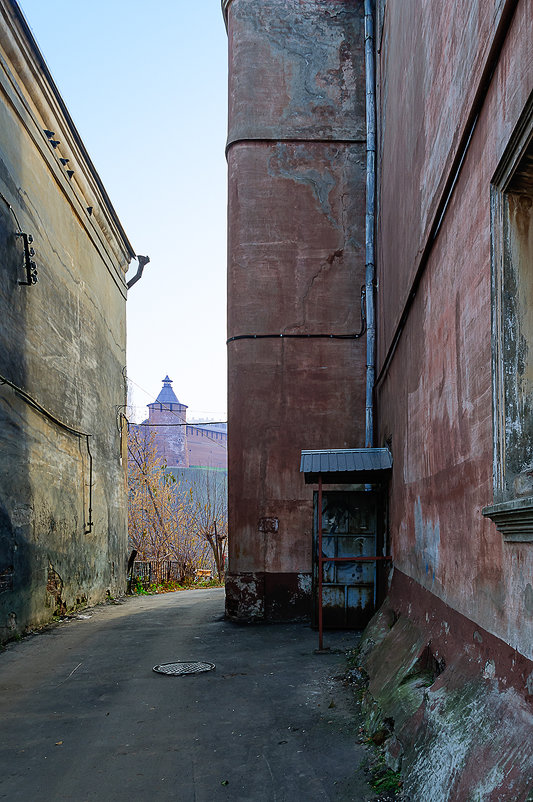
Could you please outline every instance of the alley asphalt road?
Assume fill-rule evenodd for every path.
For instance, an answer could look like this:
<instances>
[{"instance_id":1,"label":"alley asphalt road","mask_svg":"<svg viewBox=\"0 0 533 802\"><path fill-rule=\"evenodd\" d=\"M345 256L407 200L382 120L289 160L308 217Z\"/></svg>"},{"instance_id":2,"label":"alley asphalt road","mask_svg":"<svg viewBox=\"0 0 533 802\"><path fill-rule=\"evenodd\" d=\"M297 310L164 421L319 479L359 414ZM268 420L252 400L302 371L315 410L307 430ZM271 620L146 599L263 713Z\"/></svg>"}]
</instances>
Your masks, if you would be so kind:
<instances>
[{"instance_id":1,"label":"alley asphalt road","mask_svg":"<svg viewBox=\"0 0 533 802\"><path fill-rule=\"evenodd\" d=\"M10 645L0 655L1 728L0 733L0 799L28 802L168 802L315 802L327 800L363 800L373 798L359 766L365 750L356 743L357 728L353 718L351 693L337 677L345 666L345 654L316 655L317 633L303 625L238 626L223 620L224 590L214 589L135 598L86 611L90 618L65 622L52 629ZM154 664L186 659L215 662L216 671L185 677L166 677L151 671ZM354 633L326 633L326 643L338 650L346 650L357 642Z\"/></svg>"}]
</instances>

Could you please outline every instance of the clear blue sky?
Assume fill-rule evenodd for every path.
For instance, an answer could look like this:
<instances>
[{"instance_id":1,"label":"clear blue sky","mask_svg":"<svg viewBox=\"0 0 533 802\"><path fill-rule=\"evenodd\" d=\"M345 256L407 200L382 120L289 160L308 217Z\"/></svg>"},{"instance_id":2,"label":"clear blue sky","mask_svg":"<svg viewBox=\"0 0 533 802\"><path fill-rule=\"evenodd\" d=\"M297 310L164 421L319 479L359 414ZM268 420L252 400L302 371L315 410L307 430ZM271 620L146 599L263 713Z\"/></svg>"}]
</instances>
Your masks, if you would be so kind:
<instances>
[{"instance_id":1,"label":"clear blue sky","mask_svg":"<svg viewBox=\"0 0 533 802\"><path fill-rule=\"evenodd\" d=\"M135 251L151 258L141 281L131 289L128 302L128 373L131 380L155 397L167 372L180 401L189 405L189 416L209 414L219 419L226 414L226 279L226 165L224 153L227 106L227 40L219 0L154 0L93 0L84 3L71 0L19 0L19 3ZM134 401L142 417L150 398L133 384Z\"/></svg>"}]
</instances>

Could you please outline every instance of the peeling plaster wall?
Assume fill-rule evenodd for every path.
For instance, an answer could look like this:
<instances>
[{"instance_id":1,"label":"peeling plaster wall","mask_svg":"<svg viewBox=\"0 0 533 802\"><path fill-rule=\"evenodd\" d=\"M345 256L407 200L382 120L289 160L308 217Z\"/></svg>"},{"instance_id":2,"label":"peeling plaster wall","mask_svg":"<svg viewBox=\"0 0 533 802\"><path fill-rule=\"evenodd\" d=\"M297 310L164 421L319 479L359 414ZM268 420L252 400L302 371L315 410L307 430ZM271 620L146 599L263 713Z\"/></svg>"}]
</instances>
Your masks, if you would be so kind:
<instances>
[{"instance_id":1,"label":"peeling plaster wall","mask_svg":"<svg viewBox=\"0 0 533 802\"><path fill-rule=\"evenodd\" d=\"M364 279L364 210L365 154L364 131L363 4L320 0L233 0L228 9L230 107L228 145L229 198L228 337L258 333L354 333L360 330L360 292ZM228 613L236 617L290 618L310 614L310 582L312 547L312 487L306 487L299 472L300 449L363 446L365 341L361 340L280 340L237 340L228 344L229 405L228 476L229 504L229 542Z\"/></svg>"},{"instance_id":2,"label":"peeling plaster wall","mask_svg":"<svg viewBox=\"0 0 533 802\"><path fill-rule=\"evenodd\" d=\"M387 0L379 42L378 81L380 86L379 251L379 375L421 263L424 269L391 361L380 377L377 389L380 444L391 437L394 462L390 501L390 526L395 566L441 599L531 660L533 623L530 586L533 573L532 544L504 542L495 525L480 513L493 499L493 457L491 347L491 272L490 183L533 87L533 8L527 0L518 1L456 184L431 251L427 247L436 212L491 49L497 47L497 27L513 4L487 0L464 3L424 4Z\"/></svg>"},{"instance_id":3,"label":"peeling plaster wall","mask_svg":"<svg viewBox=\"0 0 533 802\"><path fill-rule=\"evenodd\" d=\"M0 384L0 641L46 621L78 603L95 602L124 591L127 558L126 495L117 412L126 399L122 371L125 364L125 273L131 254L117 227L65 118L52 97L45 75L33 64L34 51L28 46L7 2L0 5L2 67L0 71L0 190L13 208L23 231L32 234L39 282L29 287L18 284L25 278L22 241L16 237L17 223L5 202L0 199L0 374L24 390L57 418L76 429L91 434L90 446L93 458L93 526L89 532L89 458L86 441L62 429L21 398L6 384ZM74 175L69 178L59 158L69 158ZM43 129L53 130L59 143L55 149Z\"/></svg>"}]
</instances>

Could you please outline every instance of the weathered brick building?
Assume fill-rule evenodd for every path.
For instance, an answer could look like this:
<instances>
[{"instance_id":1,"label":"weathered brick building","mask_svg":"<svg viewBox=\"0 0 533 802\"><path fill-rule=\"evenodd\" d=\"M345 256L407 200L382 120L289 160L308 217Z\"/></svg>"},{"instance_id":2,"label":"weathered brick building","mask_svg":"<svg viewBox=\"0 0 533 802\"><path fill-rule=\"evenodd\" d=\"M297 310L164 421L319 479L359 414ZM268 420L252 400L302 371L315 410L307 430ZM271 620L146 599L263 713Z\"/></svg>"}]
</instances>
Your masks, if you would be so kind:
<instances>
[{"instance_id":1,"label":"weathered brick building","mask_svg":"<svg viewBox=\"0 0 533 802\"><path fill-rule=\"evenodd\" d=\"M126 271L134 252L15 0L0 1L0 381L0 641L82 602L95 602L125 590L127 550L126 493L119 414L125 402L125 355Z\"/></svg>"},{"instance_id":2,"label":"weathered brick building","mask_svg":"<svg viewBox=\"0 0 533 802\"><path fill-rule=\"evenodd\" d=\"M227 469L227 433L225 424L187 423L187 406L179 401L172 387L172 381L167 374L163 381L163 386L155 401L148 405L149 417L136 427L147 436L153 436L157 456L165 461L168 467L207 467L219 469Z\"/></svg>"},{"instance_id":3,"label":"weathered brick building","mask_svg":"<svg viewBox=\"0 0 533 802\"><path fill-rule=\"evenodd\" d=\"M376 188L376 213L369 226L375 236L377 347L371 397L374 412L373 443L391 450L394 463L382 510L388 522L375 554L390 553L393 567L384 586L389 598L372 631L376 646L367 663L377 677L371 688L385 711L394 685L430 673L433 679L399 711L395 738L412 745L409 759L420 780L414 791L419 799L525 799L532 774L533 616L533 399L532 359L533 257L531 213L533 206L533 9L529 0L472 0L462 3L325 0L224 0L229 40L229 230L228 301L230 546L227 610L235 618L275 618L310 613L313 602L313 489L299 472L300 451L352 449L365 445L365 340L346 336L358 332L360 287L374 254L365 253L365 210L372 212L370 192L365 195L365 163L377 166L367 187ZM365 91L376 100L377 148L372 146L372 121L365 126ZM325 499L326 556L341 518L329 515ZM363 7L370 58L364 59ZM430 749L446 733L438 755ZM336 491L358 493L355 487L337 486ZM351 511L349 527L362 530Z\"/></svg>"}]
</instances>

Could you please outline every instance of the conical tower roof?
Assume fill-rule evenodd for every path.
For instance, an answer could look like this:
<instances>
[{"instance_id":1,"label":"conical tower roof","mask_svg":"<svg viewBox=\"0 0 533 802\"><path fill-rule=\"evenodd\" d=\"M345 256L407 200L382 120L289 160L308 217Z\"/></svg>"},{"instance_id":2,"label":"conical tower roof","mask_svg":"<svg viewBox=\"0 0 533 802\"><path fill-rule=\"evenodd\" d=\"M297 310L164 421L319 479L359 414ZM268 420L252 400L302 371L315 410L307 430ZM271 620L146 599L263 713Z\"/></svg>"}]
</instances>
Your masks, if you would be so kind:
<instances>
[{"instance_id":1,"label":"conical tower roof","mask_svg":"<svg viewBox=\"0 0 533 802\"><path fill-rule=\"evenodd\" d=\"M172 381L168 375L163 379L163 386L155 402L152 403L169 405L174 404L186 407L186 405L180 403L174 392L172 388ZM151 404L147 405L151 407Z\"/></svg>"}]
</instances>

